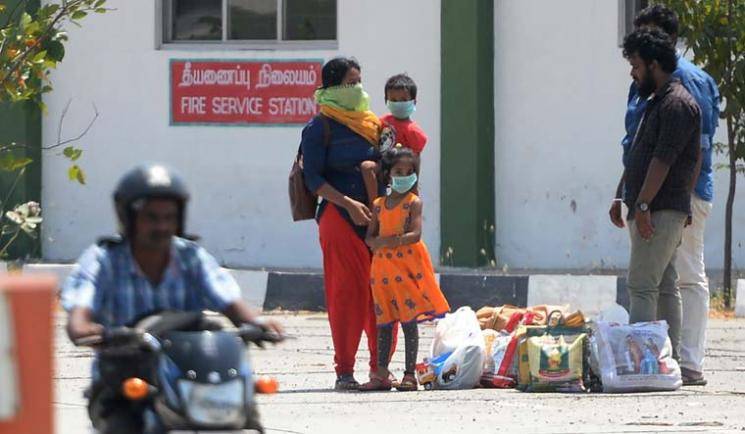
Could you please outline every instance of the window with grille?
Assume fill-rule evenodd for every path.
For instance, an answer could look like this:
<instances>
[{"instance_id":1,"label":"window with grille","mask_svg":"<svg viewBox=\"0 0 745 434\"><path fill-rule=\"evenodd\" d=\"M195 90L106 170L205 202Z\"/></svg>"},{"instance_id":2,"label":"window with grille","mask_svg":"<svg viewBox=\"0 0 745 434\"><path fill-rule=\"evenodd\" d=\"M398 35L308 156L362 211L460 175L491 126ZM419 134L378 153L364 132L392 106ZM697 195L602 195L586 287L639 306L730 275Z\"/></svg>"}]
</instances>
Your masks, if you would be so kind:
<instances>
[{"instance_id":1,"label":"window with grille","mask_svg":"<svg viewBox=\"0 0 745 434\"><path fill-rule=\"evenodd\" d=\"M311 47L323 45L335 44L337 39L337 0L163 0L163 44L230 44L263 47L300 46L307 45Z\"/></svg>"}]
</instances>

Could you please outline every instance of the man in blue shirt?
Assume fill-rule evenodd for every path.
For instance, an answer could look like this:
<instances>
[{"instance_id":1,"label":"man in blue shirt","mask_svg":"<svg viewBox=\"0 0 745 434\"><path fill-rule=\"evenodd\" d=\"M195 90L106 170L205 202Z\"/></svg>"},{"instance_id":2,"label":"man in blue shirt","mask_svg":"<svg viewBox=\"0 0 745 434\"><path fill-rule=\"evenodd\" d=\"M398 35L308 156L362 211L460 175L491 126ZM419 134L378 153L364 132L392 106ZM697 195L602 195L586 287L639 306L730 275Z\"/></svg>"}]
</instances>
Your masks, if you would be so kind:
<instances>
[{"instance_id":1,"label":"man in blue shirt","mask_svg":"<svg viewBox=\"0 0 745 434\"><path fill-rule=\"evenodd\" d=\"M703 376L703 364L709 304L709 291L704 262L704 236L705 222L711 210L713 196L712 145L719 118L719 91L713 78L679 54L677 67L673 74L694 98L701 109L701 148L702 155L701 168L691 201L691 223L684 229L682 241L676 253L676 268L678 272L683 311L680 348L680 361L685 385L705 385L706 381ZM628 165L628 155L637 130L648 104L648 98L640 96L636 84L632 82L629 92L625 121L626 135L622 141L624 167ZM678 32L678 19L675 13L662 5L653 5L640 12L634 23L636 27L653 26L665 31L676 43ZM623 192L623 178L619 185L614 203L611 209L611 219L617 226L622 225L620 200Z\"/></svg>"},{"instance_id":2,"label":"man in blue shirt","mask_svg":"<svg viewBox=\"0 0 745 434\"><path fill-rule=\"evenodd\" d=\"M149 313L160 310L194 311L211 310L222 312L235 324L253 323L282 334L281 326L273 321L260 321L242 300L239 286L229 273L221 268L213 257L195 243L184 238L184 217L189 195L185 185L177 175L161 165L145 165L132 170L123 177L116 188L114 199L121 229L121 236L103 241L85 251L62 288L61 297L62 305L68 313L67 333L72 340L101 335L106 328L128 325ZM95 399L108 415L105 427L96 427L103 432L141 432L142 417L110 394L97 394ZM94 369L94 384L98 369Z\"/></svg>"}]
</instances>

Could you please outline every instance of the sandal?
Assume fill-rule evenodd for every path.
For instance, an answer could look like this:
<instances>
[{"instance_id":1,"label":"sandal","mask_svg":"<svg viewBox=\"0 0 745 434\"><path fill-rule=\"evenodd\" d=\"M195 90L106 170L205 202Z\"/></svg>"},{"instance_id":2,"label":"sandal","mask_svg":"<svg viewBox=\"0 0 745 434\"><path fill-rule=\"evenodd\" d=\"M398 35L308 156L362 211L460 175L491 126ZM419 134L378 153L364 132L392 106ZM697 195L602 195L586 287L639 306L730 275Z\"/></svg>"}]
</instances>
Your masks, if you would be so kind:
<instances>
[{"instance_id":1,"label":"sandal","mask_svg":"<svg viewBox=\"0 0 745 434\"><path fill-rule=\"evenodd\" d=\"M400 387L400 383L393 373L389 372L389 373L388 377L391 382L392 387L396 389L397 389Z\"/></svg>"},{"instance_id":2,"label":"sandal","mask_svg":"<svg viewBox=\"0 0 745 434\"><path fill-rule=\"evenodd\" d=\"M335 390L340 392L355 391L359 390L360 385L351 374L344 374L338 376L334 387Z\"/></svg>"},{"instance_id":3,"label":"sandal","mask_svg":"<svg viewBox=\"0 0 745 434\"><path fill-rule=\"evenodd\" d=\"M396 387L398 391L418 391L418 381L413 373L407 372L403 377L399 385Z\"/></svg>"},{"instance_id":4,"label":"sandal","mask_svg":"<svg viewBox=\"0 0 745 434\"><path fill-rule=\"evenodd\" d=\"M392 387L391 380L387 378L373 377L366 383L359 386L359 392L382 391L390 391Z\"/></svg>"}]
</instances>

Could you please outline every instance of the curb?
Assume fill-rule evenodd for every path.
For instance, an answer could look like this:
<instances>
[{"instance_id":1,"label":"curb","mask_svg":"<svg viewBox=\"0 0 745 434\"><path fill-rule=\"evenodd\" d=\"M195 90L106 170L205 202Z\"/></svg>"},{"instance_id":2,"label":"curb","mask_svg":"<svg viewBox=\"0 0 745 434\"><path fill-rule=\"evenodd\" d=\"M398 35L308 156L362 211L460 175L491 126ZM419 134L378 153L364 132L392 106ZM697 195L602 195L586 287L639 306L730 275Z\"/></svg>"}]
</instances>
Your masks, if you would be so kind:
<instances>
[{"instance_id":1,"label":"curb","mask_svg":"<svg viewBox=\"0 0 745 434\"><path fill-rule=\"evenodd\" d=\"M524 306L543 304L569 304L574 309L579 309L591 316L616 303L629 310L629 300L625 277L609 275L572 275L550 274L507 275L478 274L471 270L465 272L447 271L438 275L441 287L453 310L466 305L476 309L485 306L497 306L505 304ZM318 270L302 271L270 271L227 269L240 285L243 299L252 306L259 307L266 311L280 310L325 312L325 298L322 272ZM40 274L53 274L62 282L71 271L74 265L62 264L27 264L24 268L24 273L35 275ZM737 281L736 316L745 318L745 278Z\"/></svg>"},{"instance_id":2,"label":"curb","mask_svg":"<svg viewBox=\"0 0 745 434\"><path fill-rule=\"evenodd\" d=\"M453 311L462 306L470 306L475 310L484 306L497 306L505 304L524 306L543 304L569 304L574 309L579 309L591 316L617 303L628 309L629 301L624 278L615 276L526 275L502 276L459 273L446 273L439 276L441 288ZM292 310L321 311L325 310L325 302L322 272L267 272L269 273L263 310L273 310L277 309Z\"/></svg>"},{"instance_id":3,"label":"curb","mask_svg":"<svg viewBox=\"0 0 745 434\"><path fill-rule=\"evenodd\" d=\"M610 276L543 274L527 275L505 275L479 274L473 270L461 271L446 271L438 276L442 290L453 310L466 305L476 309L485 306L497 306L505 304L520 306L543 304L570 304L572 308L579 309L589 315L595 314L616 302L628 309L629 301L624 277ZM300 271L270 271L227 269L241 286L243 299L252 306L259 307L266 311L280 310L325 312L325 295L322 272L318 270ZM23 273L32 275L53 274L61 283L73 269L72 264L26 264Z\"/></svg>"}]
</instances>

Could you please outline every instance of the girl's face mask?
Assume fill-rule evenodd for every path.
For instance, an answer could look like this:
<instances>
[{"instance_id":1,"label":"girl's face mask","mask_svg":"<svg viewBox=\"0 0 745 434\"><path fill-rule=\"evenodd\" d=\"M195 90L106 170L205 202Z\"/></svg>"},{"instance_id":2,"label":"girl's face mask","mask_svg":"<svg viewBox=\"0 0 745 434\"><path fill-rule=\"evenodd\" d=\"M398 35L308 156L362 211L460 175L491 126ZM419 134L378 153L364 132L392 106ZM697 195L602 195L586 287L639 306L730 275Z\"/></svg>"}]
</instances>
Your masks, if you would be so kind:
<instances>
[{"instance_id":1,"label":"girl's face mask","mask_svg":"<svg viewBox=\"0 0 745 434\"><path fill-rule=\"evenodd\" d=\"M417 173L413 173L408 176L392 176L391 189L396 192L402 194L407 192L412 189L417 182Z\"/></svg>"}]
</instances>

